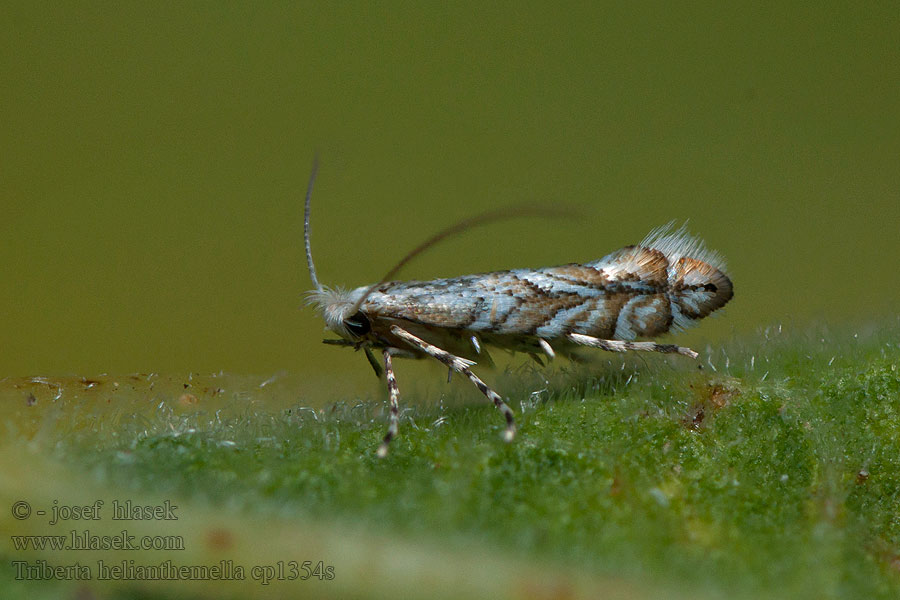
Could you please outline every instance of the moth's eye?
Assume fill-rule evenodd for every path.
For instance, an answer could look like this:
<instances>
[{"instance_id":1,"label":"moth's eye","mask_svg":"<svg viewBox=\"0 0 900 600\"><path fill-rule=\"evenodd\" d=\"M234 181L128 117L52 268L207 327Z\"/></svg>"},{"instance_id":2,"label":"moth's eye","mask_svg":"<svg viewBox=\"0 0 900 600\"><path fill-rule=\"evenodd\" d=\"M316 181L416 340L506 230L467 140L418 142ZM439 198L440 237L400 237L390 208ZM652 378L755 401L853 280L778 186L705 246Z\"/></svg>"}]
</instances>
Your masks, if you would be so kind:
<instances>
[{"instance_id":1,"label":"moth's eye","mask_svg":"<svg viewBox=\"0 0 900 600\"><path fill-rule=\"evenodd\" d=\"M369 320L360 310L351 317L345 320L344 324L348 331L353 335L357 337L362 337L368 333L371 329L371 325Z\"/></svg>"}]
</instances>

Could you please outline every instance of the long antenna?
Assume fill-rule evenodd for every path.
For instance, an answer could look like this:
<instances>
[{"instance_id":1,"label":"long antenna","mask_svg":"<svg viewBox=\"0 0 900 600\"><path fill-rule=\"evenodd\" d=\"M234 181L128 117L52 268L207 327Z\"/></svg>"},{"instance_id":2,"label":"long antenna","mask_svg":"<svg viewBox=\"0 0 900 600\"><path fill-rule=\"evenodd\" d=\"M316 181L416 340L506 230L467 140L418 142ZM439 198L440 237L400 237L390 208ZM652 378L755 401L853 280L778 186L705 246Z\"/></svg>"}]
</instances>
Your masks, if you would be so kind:
<instances>
[{"instance_id":1,"label":"long antenna","mask_svg":"<svg viewBox=\"0 0 900 600\"><path fill-rule=\"evenodd\" d=\"M525 205L519 205L486 212L463 220L442 230L419 245L398 262L382 279L368 288L347 314L354 315L365 301L377 287L390 280L412 259L429 248L448 237L461 233L469 229L489 223L520 217L542 216L547 217L555 217L574 216L575 212L569 209L557 207L553 208Z\"/></svg>"},{"instance_id":2,"label":"long antenna","mask_svg":"<svg viewBox=\"0 0 900 600\"><path fill-rule=\"evenodd\" d=\"M313 161L312 170L309 181L305 201L304 232L304 236L306 255L310 277L314 286L318 291L322 291L322 287L317 278L315 269L311 253L310 230L310 215L311 195L318 168L318 157L316 156Z\"/></svg>"}]
</instances>

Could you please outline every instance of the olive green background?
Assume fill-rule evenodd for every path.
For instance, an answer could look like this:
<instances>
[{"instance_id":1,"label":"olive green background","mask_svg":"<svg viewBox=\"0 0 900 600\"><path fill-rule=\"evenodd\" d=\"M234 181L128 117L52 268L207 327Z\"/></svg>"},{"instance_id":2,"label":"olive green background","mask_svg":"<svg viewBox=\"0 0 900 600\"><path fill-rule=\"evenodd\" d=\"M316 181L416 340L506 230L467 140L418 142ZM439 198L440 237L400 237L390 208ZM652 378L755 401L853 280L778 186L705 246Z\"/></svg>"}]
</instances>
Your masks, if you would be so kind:
<instances>
[{"instance_id":1,"label":"olive green background","mask_svg":"<svg viewBox=\"0 0 900 600\"><path fill-rule=\"evenodd\" d=\"M302 197L314 154L322 158L313 204L313 249L321 280L328 285L358 286L376 280L409 249L441 227L479 211L521 202L571 205L584 213L578 220L519 220L472 231L435 249L405 270L403 277L423 278L596 259L673 219L683 221L726 257L737 294L723 315L676 339L699 347L778 324L801 329L808 323L843 325L895 315L900 287L900 14L896 3L703 3L366 3L224 2L3 3L0 30L0 274L0 376L189 371L300 375L309 384L328 381L335 390L375 387L364 359L349 350L321 345L322 322L302 299L309 285L302 245Z\"/></svg>"}]
</instances>

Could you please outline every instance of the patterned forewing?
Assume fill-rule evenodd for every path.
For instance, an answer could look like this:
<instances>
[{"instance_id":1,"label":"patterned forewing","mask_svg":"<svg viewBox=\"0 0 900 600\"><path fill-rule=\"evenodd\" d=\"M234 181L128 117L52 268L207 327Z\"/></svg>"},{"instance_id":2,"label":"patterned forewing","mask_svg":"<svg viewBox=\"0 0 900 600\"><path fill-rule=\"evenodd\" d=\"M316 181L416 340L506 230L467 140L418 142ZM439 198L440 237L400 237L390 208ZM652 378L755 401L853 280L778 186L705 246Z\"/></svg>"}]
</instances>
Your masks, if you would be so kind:
<instances>
[{"instance_id":1,"label":"patterned forewing","mask_svg":"<svg viewBox=\"0 0 900 600\"><path fill-rule=\"evenodd\" d=\"M551 340L574 332L606 339L631 339L658 335L667 331L673 319L668 296L667 259L659 250L630 246L587 265L574 264L538 269L521 269L421 282L392 282L384 284L367 299L362 308L370 318L392 318L438 327L504 335L531 335Z\"/></svg>"}]
</instances>

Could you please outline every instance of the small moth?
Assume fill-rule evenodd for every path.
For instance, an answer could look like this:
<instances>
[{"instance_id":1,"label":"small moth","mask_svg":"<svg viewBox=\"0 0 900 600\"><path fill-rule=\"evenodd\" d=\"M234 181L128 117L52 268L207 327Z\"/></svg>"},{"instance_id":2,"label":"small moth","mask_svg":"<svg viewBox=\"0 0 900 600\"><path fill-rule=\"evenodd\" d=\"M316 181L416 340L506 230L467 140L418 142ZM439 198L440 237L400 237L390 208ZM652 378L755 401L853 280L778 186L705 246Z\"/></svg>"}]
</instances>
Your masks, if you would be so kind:
<instances>
[{"instance_id":1,"label":"small moth","mask_svg":"<svg viewBox=\"0 0 900 600\"><path fill-rule=\"evenodd\" d=\"M733 296L732 282L724 272L724 261L683 228L674 231L669 225L652 231L639 245L625 247L593 262L535 269L519 269L424 281L390 281L409 259L444 238L473 226L511 216L509 212L488 213L457 224L437 234L410 253L378 283L350 290L320 285L310 252L310 199L317 168L314 163L305 201L304 237L309 273L315 289L308 293L309 301L323 316L327 328L341 337L323 342L362 349L379 378L382 372L372 350L381 350L390 403L390 424L377 453L385 457L391 440L397 435L399 418L399 392L392 364L393 356L436 359L453 371L464 375L499 409L506 421L504 439L511 442L516 432L514 414L503 399L470 370L478 357L490 362L485 345L527 353L540 363L540 357L573 356L575 349L586 346L614 352L637 351L676 353L696 359L697 353L686 347L633 339L654 337L686 328L725 305Z\"/></svg>"}]
</instances>

